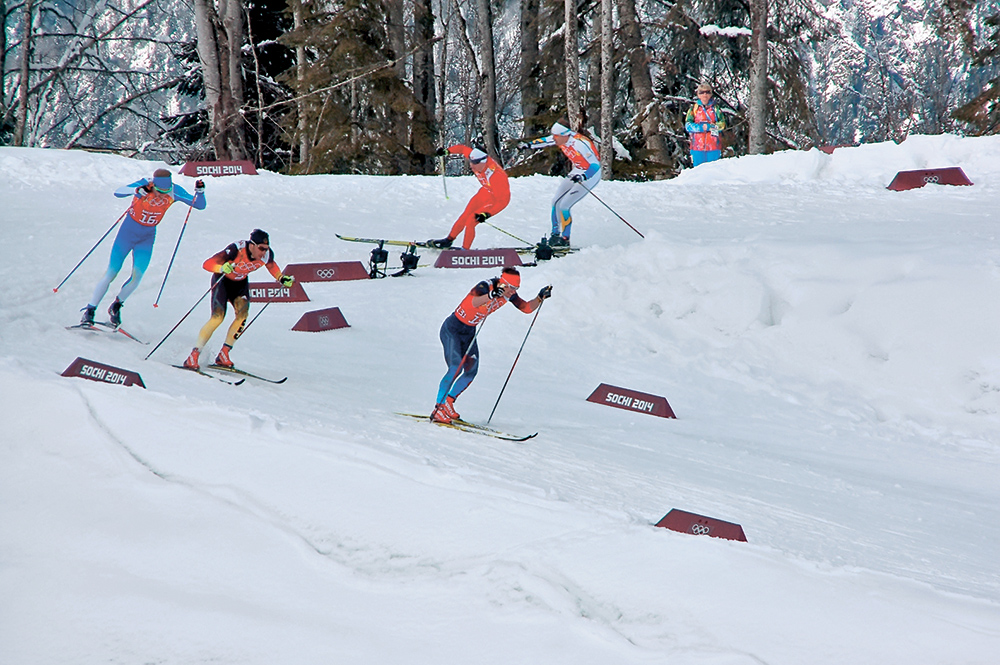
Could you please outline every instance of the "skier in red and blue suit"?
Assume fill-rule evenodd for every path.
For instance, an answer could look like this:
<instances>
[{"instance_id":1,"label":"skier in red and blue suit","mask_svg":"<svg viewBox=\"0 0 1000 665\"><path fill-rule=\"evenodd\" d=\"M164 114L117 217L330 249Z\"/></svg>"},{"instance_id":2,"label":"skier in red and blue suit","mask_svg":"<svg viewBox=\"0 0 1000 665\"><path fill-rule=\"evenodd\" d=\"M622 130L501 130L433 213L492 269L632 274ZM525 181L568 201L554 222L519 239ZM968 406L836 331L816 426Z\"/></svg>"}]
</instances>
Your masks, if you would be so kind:
<instances>
[{"instance_id":1,"label":"skier in red and blue suit","mask_svg":"<svg viewBox=\"0 0 1000 665\"><path fill-rule=\"evenodd\" d=\"M557 121L551 128L551 135L520 143L518 147L523 148L539 149L554 145L558 147L572 164L572 169L555 194L552 203L551 221L552 225L549 244L558 247L569 247L572 221L571 208L586 196L587 192L594 189L601 180L600 156L595 142L583 133L574 131Z\"/></svg>"},{"instance_id":2,"label":"skier in red and blue suit","mask_svg":"<svg viewBox=\"0 0 1000 665\"><path fill-rule=\"evenodd\" d=\"M478 342L475 338L477 327L491 314L510 302L521 311L527 313L534 312L544 300L551 296L552 285L544 286L533 300L526 301L519 297L520 275L516 268L508 267L503 269L500 276L480 282L468 293L453 313L446 318L440 329L440 336L448 369L440 383L436 403L430 419L438 422L447 423L461 418L454 408L455 399L471 384L478 371L479 359Z\"/></svg>"},{"instance_id":3,"label":"skier in red and blue suit","mask_svg":"<svg viewBox=\"0 0 1000 665\"><path fill-rule=\"evenodd\" d=\"M121 321L121 309L125 301L137 288L150 262L157 226L170 206L176 201L180 201L196 209L203 210L206 206L203 180L196 181L194 197L181 187L173 184L170 171L163 169L156 169L151 180L143 179L118 189L114 194L117 198L133 197L112 247L108 267L105 274L97 284L89 302L83 309L82 325L93 325L96 308L104 297L110 285L121 269L128 254L132 253L133 266L131 275L122 287L108 311L112 325L119 326Z\"/></svg>"},{"instance_id":4,"label":"skier in red and blue suit","mask_svg":"<svg viewBox=\"0 0 1000 665\"><path fill-rule=\"evenodd\" d=\"M432 240L427 243L439 248L450 248L457 236L464 231L463 248L470 249L476 234L476 226L504 209L510 201L510 190L508 176L497 162L481 150L457 143L446 150L440 148L435 155L442 156L449 153L463 155L468 159L470 167L481 186L475 195L471 198L462 214L454 224L447 237L437 240Z\"/></svg>"},{"instance_id":5,"label":"skier in red and blue suit","mask_svg":"<svg viewBox=\"0 0 1000 665\"><path fill-rule=\"evenodd\" d=\"M720 134L726 127L726 123L723 113L716 106L712 87L706 83L702 83L696 88L697 102L687 111L685 129L691 136L691 154L693 166L697 166L703 163L718 160L721 155L721 141Z\"/></svg>"}]
</instances>

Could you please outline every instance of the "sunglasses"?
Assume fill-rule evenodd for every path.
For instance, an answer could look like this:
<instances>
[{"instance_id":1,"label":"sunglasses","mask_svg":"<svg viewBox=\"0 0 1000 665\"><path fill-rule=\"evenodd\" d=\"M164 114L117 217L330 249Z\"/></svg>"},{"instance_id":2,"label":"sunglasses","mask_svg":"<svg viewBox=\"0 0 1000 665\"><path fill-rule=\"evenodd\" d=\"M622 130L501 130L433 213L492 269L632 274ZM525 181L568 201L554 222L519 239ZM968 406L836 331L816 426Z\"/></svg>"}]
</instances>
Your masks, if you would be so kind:
<instances>
[{"instance_id":1,"label":"sunglasses","mask_svg":"<svg viewBox=\"0 0 1000 665\"><path fill-rule=\"evenodd\" d=\"M266 244L261 244L257 243L256 246L259 250L264 251L265 251L269 250L269 246Z\"/></svg>"},{"instance_id":2,"label":"sunglasses","mask_svg":"<svg viewBox=\"0 0 1000 665\"><path fill-rule=\"evenodd\" d=\"M696 93L700 96L701 95L710 95L714 94L710 91L703 91Z\"/></svg>"}]
</instances>

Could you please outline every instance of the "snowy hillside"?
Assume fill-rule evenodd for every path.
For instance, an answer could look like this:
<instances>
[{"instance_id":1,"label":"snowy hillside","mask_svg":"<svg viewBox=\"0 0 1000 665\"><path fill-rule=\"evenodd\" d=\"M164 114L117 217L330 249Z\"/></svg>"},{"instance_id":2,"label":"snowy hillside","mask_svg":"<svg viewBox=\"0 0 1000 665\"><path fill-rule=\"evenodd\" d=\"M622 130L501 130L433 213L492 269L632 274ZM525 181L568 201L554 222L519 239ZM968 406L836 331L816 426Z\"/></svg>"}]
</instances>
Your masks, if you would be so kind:
<instances>
[{"instance_id":1,"label":"snowy hillside","mask_svg":"<svg viewBox=\"0 0 1000 665\"><path fill-rule=\"evenodd\" d=\"M209 312L202 302L148 361L143 359L209 287L201 262L256 227L268 230L279 264L367 259L370 246L339 241L333 233L421 240L444 235L478 185L471 177L449 179L446 201L440 178L258 175L209 179L206 210L193 212L158 307L152 308L187 209L179 204L166 214L146 278L123 310L125 328L151 344L71 330L109 258L110 236L56 294L54 288L125 209L111 192L162 165L80 152L0 148L0 225L8 259L0 268L0 405L5 425L0 452L0 663L501 664L797 665L994 663L1000 650L1000 365L1000 140L938 136L880 145L724 160L657 183L603 183L594 192L647 236L641 239L592 197L574 208L574 255L522 270L524 295L553 284L491 423L508 432L540 434L523 445L467 434L395 416L394 411L429 412L444 368L437 329L473 284L497 271L420 268L410 277L304 285L311 302L270 305L232 350L236 365L288 382L231 386L169 367L184 360ZM463 417L485 423L533 318L506 306L482 326L480 375L456 404ZM490 221L531 242L547 234L554 177L513 179L511 206ZM601 382L667 397L679 419L669 421L586 402ZM652 527L671 507L740 523L749 543L692 536ZM894 192L884 189L898 170L960 165L975 185ZM140 372L148 389L107 385L59 375L77 356ZM318 334L290 331L304 311L338 306L352 327ZM475 247L510 246L511 238L481 224ZM102 315L127 276L129 260L97 312ZM232 313L205 350L214 358Z\"/></svg>"}]
</instances>

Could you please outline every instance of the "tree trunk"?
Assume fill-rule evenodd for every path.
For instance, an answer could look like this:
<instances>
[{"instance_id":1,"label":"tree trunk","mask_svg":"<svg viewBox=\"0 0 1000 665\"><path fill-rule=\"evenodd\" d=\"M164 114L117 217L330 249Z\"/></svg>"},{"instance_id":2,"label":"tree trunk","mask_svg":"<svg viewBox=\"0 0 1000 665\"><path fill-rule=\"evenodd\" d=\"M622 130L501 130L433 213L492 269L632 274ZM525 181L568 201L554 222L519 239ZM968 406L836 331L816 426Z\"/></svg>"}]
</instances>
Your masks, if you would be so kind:
<instances>
[{"instance_id":1,"label":"tree trunk","mask_svg":"<svg viewBox=\"0 0 1000 665\"><path fill-rule=\"evenodd\" d=\"M765 152L766 132L768 72L767 0L750 0L751 28L751 61L750 90L748 114L748 154L761 154Z\"/></svg>"},{"instance_id":2,"label":"tree trunk","mask_svg":"<svg viewBox=\"0 0 1000 665\"><path fill-rule=\"evenodd\" d=\"M413 130L411 134L410 150L417 164L417 173L423 173L433 170L434 131L436 108L433 41L434 37L434 17L430 0L414 0L413 9L414 26L413 87L417 108L413 118Z\"/></svg>"},{"instance_id":3,"label":"tree trunk","mask_svg":"<svg viewBox=\"0 0 1000 665\"><path fill-rule=\"evenodd\" d=\"M195 0L195 17L199 56L201 61L210 121L210 129L216 158L222 160L241 160L247 158L247 153L242 118L239 113L243 106L242 50L244 40L242 0L220 0L218 12L212 0Z\"/></svg>"},{"instance_id":4,"label":"tree trunk","mask_svg":"<svg viewBox=\"0 0 1000 665\"><path fill-rule=\"evenodd\" d=\"M564 0L565 27L564 31L565 45L565 58L566 102L568 118L571 128L578 130L582 129L582 124L579 81L580 76L576 0Z\"/></svg>"},{"instance_id":5,"label":"tree trunk","mask_svg":"<svg viewBox=\"0 0 1000 665\"><path fill-rule=\"evenodd\" d=\"M601 8L601 144L600 148L602 179L610 181L612 174L612 163L614 152L613 144L614 140L613 131L614 107L613 84L613 0L602 0Z\"/></svg>"},{"instance_id":6,"label":"tree trunk","mask_svg":"<svg viewBox=\"0 0 1000 665\"><path fill-rule=\"evenodd\" d=\"M25 28L21 51L20 82L15 130L12 141L12 146L23 146L24 137L26 130L30 67L30 59L33 51L32 44L34 13L34 0L25 0L24 17Z\"/></svg>"},{"instance_id":7,"label":"tree trunk","mask_svg":"<svg viewBox=\"0 0 1000 665\"><path fill-rule=\"evenodd\" d=\"M636 12L634 0L619 0L619 17L625 50L628 56L632 84L636 100L636 106L649 158L660 163L666 163L668 159L665 143L660 132L660 110L653 91L652 80L648 64L649 58L643 44L642 35Z\"/></svg>"},{"instance_id":8,"label":"tree trunk","mask_svg":"<svg viewBox=\"0 0 1000 665\"><path fill-rule=\"evenodd\" d=\"M298 119L297 128L299 138L298 153L298 162L303 165L308 164L310 145L308 138L306 123L306 105L305 100L300 98L297 102ZM296 65L296 77L300 90L304 89L304 83L306 63L306 53L304 44L298 44L295 49ZM298 31L304 24L301 0L292 3L293 13L293 28Z\"/></svg>"},{"instance_id":9,"label":"tree trunk","mask_svg":"<svg viewBox=\"0 0 1000 665\"><path fill-rule=\"evenodd\" d=\"M524 123L523 136L533 136L546 130L537 117L543 108L540 79L541 68L539 60L539 8L540 0L521 0L520 9L520 59L519 84L522 116Z\"/></svg>"},{"instance_id":10,"label":"tree trunk","mask_svg":"<svg viewBox=\"0 0 1000 665\"><path fill-rule=\"evenodd\" d=\"M496 108L496 70L492 27L493 21L490 0L477 0L478 27L481 49L481 102L483 134L486 152L496 160L502 161L498 149L497 113Z\"/></svg>"}]
</instances>

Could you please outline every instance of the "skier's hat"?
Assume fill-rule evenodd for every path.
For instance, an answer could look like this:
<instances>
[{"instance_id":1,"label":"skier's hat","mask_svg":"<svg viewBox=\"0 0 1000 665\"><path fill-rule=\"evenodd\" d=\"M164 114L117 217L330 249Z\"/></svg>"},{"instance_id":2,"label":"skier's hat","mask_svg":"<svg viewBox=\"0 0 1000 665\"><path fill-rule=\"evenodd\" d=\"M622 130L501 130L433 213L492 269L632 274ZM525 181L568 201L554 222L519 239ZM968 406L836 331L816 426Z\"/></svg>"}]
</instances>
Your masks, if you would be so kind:
<instances>
[{"instance_id":1,"label":"skier's hat","mask_svg":"<svg viewBox=\"0 0 1000 665\"><path fill-rule=\"evenodd\" d=\"M551 134L558 135L571 136L574 132L560 122L555 122L551 128Z\"/></svg>"},{"instance_id":2,"label":"skier's hat","mask_svg":"<svg viewBox=\"0 0 1000 665\"><path fill-rule=\"evenodd\" d=\"M256 245L263 244L269 244L269 235L265 231L258 229L254 229L250 234L249 239L251 243Z\"/></svg>"},{"instance_id":3,"label":"skier's hat","mask_svg":"<svg viewBox=\"0 0 1000 665\"><path fill-rule=\"evenodd\" d=\"M470 163L475 164L485 162L488 157L486 153L474 147L469 154L469 159Z\"/></svg>"},{"instance_id":4,"label":"skier's hat","mask_svg":"<svg viewBox=\"0 0 1000 665\"><path fill-rule=\"evenodd\" d=\"M508 267L503 270L499 278L500 282L507 284L515 288L519 288L521 280L520 275L516 268Z\"/></svg>"},{"instance_id":5,"label":"skier's hat","mask_svg":"<svg viewBox=\"0 0 1000 665\"><path fill-rule=\"evenodd\" d=\"M169 170L163 169L158 169L154 171L153 178L153 187L159 191L165 193L171 190L172 185L171 174Z\"/></svg>"}]
</instances>

